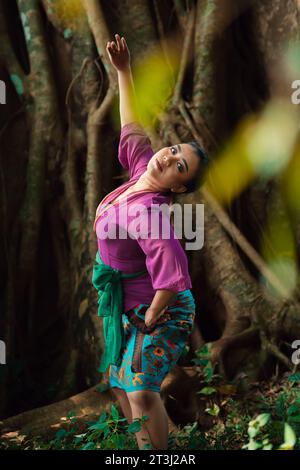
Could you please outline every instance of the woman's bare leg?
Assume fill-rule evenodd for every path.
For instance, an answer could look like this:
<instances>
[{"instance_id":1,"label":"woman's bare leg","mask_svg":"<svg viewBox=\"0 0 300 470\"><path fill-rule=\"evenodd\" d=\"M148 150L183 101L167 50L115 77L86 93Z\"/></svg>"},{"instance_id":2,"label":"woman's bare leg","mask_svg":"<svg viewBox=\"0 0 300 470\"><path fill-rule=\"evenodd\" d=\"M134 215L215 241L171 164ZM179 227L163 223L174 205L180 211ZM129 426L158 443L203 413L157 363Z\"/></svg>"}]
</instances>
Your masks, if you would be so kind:
<instances>
[{"instance_id":1,"label":"woman's bare leg","mask_svg":"<svg viewBox=\"0 0 300 470\"><path fill-rule=\"evenodd\" d=\"M123 413L129 424L132 422L132 413L130 404L127 396L125 391L123 389L115 387L112 387L111 390L116 397L121 407Z\"/></svg>"},{"instance_id":2,"label":"woman's bare leg","mask_svg":"<svg viewBox=\"0 0 300 470\"><path fill-rule=\"evenodd\" d=\"M166 410L160 396L159 392L154 392L144 390L146 391L127 392L127 396L132 410L132 419L140 418L144 415L148 416L148 420L144 422L141 431L137 432L136 436L139 449L143 448L145 444L150 444L153 449L167 450L168 446L168 419Z\"/></svg>"}]
</instances>

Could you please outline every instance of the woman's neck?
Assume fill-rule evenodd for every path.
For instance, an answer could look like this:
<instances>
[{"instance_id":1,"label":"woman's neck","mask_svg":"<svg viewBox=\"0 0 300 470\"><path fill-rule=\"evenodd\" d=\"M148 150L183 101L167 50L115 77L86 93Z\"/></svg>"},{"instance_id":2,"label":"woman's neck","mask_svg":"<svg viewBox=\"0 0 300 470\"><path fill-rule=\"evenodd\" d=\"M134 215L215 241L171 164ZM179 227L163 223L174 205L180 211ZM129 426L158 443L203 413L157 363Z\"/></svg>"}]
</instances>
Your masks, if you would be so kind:
<instances>
[{"instance_id":1,"label":"woman's neck","mask_svg":"<svg viewBox=\"0 0 300 470\"><path fill-rule=\"evenodd\" d=\"M133 186L135 191L136 190L146 190L156 192L167 192L170 190L160 187L156 183L156 182L149 179L145 173L141 175L137 181Z\"/></svg>"}]
</instances>

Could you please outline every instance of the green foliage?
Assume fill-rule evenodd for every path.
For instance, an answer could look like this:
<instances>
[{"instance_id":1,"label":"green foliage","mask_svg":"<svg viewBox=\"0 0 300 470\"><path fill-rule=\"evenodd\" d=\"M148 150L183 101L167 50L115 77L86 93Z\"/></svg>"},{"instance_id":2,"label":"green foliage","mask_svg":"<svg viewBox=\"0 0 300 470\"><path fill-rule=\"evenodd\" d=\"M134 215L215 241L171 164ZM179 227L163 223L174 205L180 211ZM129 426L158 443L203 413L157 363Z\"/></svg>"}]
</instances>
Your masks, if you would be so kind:
<instances>
[{"instance_id":1,"label":"green foliage","mask_svg":"<svg viewBox=\"0 0 300 470\"><path fill-rule=\"evenodd\" d=\"M298 383L300 383L300 372L296 372L298 373L293 374L288 377L288 381Z\"/></svg>"},{"instance_id":2,"label":"green foliage","mask_svg":"<svg viewBox=\"0 0 300 470\"><path fill-rule=\"evenodd\" d=\"M28 44L30 43L31 39L31 30L29 24L27 15L23 12L21 12L21 19L23 27L25 37Z\"/></svg>"},{"instance_id":3,"label":"green foliage","mask_svg":"<svg viewBox=\"0 0 300 470\"><path fill-rule=\"evenodd\" d=\"M173 450L176 449L187 450L185 449L197 450L195 449L203 450L207 448L208 444L204 434L199 427L198 423L194 422L185 426L181 429L175 434L171 434L169 438L169 449Z\"/></svg>"},{"instance_id":4,"label":"green foliage","mask_svg":"<svg viewBox=\"0 0 300 470\"><path fill-rule=\"evenodd\" d=\"M255 419L250 421L248 428L249 442L243 446L243 449L254 450L272 450L274 446L271 441L276 441L276 437L275 433L278 427L273 425L275 424L271 422L272 420L270 414L265 413L265 414L258 415ZM297 442L297 438L294 430L288 423L284 423L284 440L282 444L278 447L278 450L293 450ZM269 426L265 425L269 424Z\"/></svg>"},{"instance_id":5,"label":"green foliage","mask_svg":"<svg viewBox=\"0 0 300 470\"><path fill-rule=\"evenodd\" d=\"M22 80L17 74L11 74L10 76L11 80L14 85L16 90L19 95L23 95L24 93L24 88Z\"/></svg>"},{"instance_id":6,"label":"green foliage","mask_svg":"<svg viewBox=\"0 0 300 470\"><path fill-rule=\"evenodd\" d=\"M269 441L268 434L262 432L262 428L264 428L270 419L270 414L265 413L258 415L254 420L250 420L248 428L249 442L243 446L243 449L254 450L260 449L265 450L271 450L273 446Z\"/></svg>"},{"instance_id":7,"label":"green foliage","mask_svg":"<svg viewBox=\"0 0 300 470\"><path fill-rule=\"evenodd\" d=\"M285 423L284 432L284 441L279 448L281 450L290 450L294 449L295 443L296 445L297 438L293 429L288 423Z\"/></svg>"},{"instance_id":8,"label":"green foliage","mask_svg":"<svg viewBox=\"0 0 300 470\"><path fill-rule=\"evenodd\" d=\"M215 402L212 407L205 408L207 409L205 410L209 415L214 416L218 416L220 412L220 408L219 407Z\"/></svg>"},{"instance_id":9,"label":"green foliage","mask_svg":"<svg viewBox=\"0 0 300 470\"><path fill-rule=\"evenodd\" d=\"M265 450L275 449L282 450L288 450L299 449L300 423L300 390L297 384L297 373L293 376L289 376L287 381L283 385L280 392L277 394L272 393L269 398L261 397L262 406L259 408L268 409L269 413L264 413L249 422L248 430L248 434L250 438L248 443L242 447L252 450L260 449Z\"/></svg>"},{"instance_id":10,"label":"green foliage","mask_svg":"<svg viewBox=\"0 0 300 470\"><path fill-rule=\"evenodd\" d=\"M195 365L202 366L203 366L203 369L202 369L204 377L204 382L208 384L208 383L212 382L212 380L218 376L214 374L214 366L211 361L210 358L210 349L211 343L207 343L200 349L195 352L195 358L191 360Z\"/></svg>"},{"instance_id":11,"label":"green foliage","mask_svg":"<svg viewBox=\"0 0 300 470\"><path fill-rule=\"evenodd\" d=\"M66 448L80 450L93 450L114 449L118 450L127 449L137 449L135 433L141 429L142 423L148 419L146 415L139 419L135 420L128 425L127 420L121 416L117 407L112 403L109 414L103 410L97 421L89 422L86 427L85 432L78 434L78 427L74 426L68 429L61 429L57 432L55 437L50 443L49 448L57 450ZM76 419L75 414L71 412L67 415L68 422L73 424Z\"/></svg>"},{"instance_id":12,"label":"green foliage","mask_svg":"<svg viewBox=\"0 0 300 470\"><path fill-rule=\"evenodd\" d=\"M73 34L71 29L70 28L66 28L63 32L64 37L65 39L69 39L71 38Z\"/></svg>"},{"instance_id":13,"label":"green foliage","mask_svg":"<svg viewBox=\"0 0 300 470\"><path fill-rule=\"evenodd\" d=\"M234 392L234 383L224 384L221 377L213 373L205 376L203 380L204 385L198 395L200 401L199 414L199 421L190 423L169 436L169 450L197 450L228 450L232 449L265 450L277 449L282 450L299 450L300 424L300 388L296 381L291 381L290 377L279 384L268 385L256 384L257 389L251 389L247 395L239 395ZM0 437L0 449L105 450L113 450L138 449L135 433L140 431L142 424L148 419L147 415L135 420L130 424L121 415L117 406L113 404L109 410L103 412L93 421L87 422L76 416L74 412L69 412L66 417L61 418L63 424L50 441L44 442L39 439L31 439L16 432L10 433L4 438ZM150 449L149 444L145 444L144 449ZM200 354L208 354L208 348ZM202 365L207 368L208 360Z\"/></svg>"},{"instance_id":14,"label":"green foliage","mask_svg":"<svg viewBox=\"0 0 300 470\"><path fill-rule=\"evenodd\" d=\"M205 395L211 395L215 393L216 393L216 389L213 387L205 387L203 388L198 392L197 393Z\"/></svg>"}]
</instances>

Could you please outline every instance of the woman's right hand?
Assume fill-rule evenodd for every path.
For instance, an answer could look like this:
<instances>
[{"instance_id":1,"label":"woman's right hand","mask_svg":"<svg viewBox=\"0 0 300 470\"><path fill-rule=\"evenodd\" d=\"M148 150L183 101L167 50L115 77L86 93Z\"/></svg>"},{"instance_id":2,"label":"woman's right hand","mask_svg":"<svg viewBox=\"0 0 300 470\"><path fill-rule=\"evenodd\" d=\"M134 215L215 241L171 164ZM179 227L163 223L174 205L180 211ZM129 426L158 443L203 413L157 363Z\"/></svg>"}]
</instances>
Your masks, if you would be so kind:
<instances>
[{"instance_id":1,"label":"woman's right hand","mask_svg":"<svg viewBox=\"0 0 300 470\"><path fill-rule=\"evenodd\" d=\"M124 71L130 67L130 53L126 41L124 37L120 38L119 34L115 34L116 41L108 42L106 48L110 61L114 68L118 71Z\"/></svg>"},{"instance_id":2,"label":"woman's right hand","mask_svg":"<svg viewBox=\"0 0 300 470\"><path fill-rule=\"evenodd\" d=\"M165 313L165 310L167 310L168 306L167 306L158 312L154 309L150 307L146 310L145 315L145 325L150 328L154 326L159 318Z\"/></svg>"}]
</instances>

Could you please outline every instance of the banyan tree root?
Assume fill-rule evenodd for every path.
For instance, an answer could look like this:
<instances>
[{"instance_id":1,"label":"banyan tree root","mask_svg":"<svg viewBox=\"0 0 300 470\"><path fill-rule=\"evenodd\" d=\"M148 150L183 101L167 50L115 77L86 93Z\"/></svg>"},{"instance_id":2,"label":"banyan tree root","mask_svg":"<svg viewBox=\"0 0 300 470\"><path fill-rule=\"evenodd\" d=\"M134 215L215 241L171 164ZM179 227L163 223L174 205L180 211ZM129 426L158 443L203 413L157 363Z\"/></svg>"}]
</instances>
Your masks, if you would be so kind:
<instances>
[{"instance_id":1,"label":"banyan tree root","mask_svg":"<svg viewBox=\"0 0 300 470\"><path fill-rule=\"evenodd\" d=\"M51 436L65 423L67 415L71 412L75 414L76 418L80 419L89 420L100 415L103 410L109 410L114 400L110 392L98 392L95 386L83 392L66 399L46 406L23 412L15 416L6 419L0 422L0 427L1 439L7 433L14 431L18 431L21 435L38 436Z\"/></svg>"},{"instance_id":2,"label":"banyan tree root","mask_svg":"<svg viewBox=\"0 0 300 470\"><path fill-rule=\"evenodd\" d=\"M97 385L83 392L61 401L45 406L24 412L6 419L0 422L0 441L10 437L12 432L31 437L37 436L45 438L52 438L57 431L66 423L68 414L72 412L72 415L77 422L82 423L95 419L97 420L103 411L109 412L112 404L117 405L116 399L110 391L98 392ZM171 419L169 419L169 432L175 432L177 428ZM174 376L168 380L167 385L170 385Z\"/></svg>"}]
</instances>

